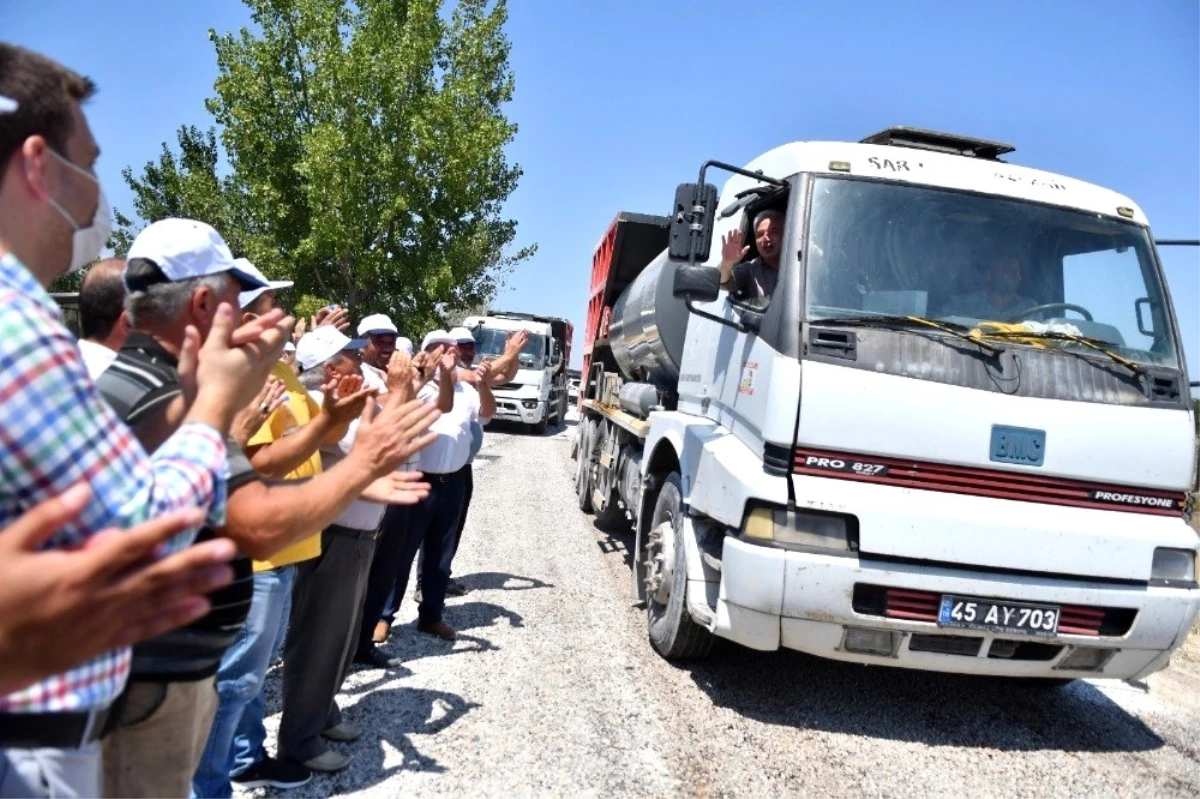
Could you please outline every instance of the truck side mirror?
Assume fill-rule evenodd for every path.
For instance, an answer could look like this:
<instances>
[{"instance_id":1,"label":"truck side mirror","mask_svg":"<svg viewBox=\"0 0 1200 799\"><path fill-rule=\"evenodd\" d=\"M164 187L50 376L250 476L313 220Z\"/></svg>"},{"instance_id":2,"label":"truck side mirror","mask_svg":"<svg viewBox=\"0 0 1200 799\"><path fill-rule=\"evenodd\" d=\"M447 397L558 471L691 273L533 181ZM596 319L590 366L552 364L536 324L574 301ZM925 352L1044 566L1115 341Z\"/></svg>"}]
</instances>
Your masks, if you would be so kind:
<instances>
[{"instance_id":1,"label":"truck side mirror","mask_svg":"<svg viewBox=\"0 0 1200 799\"><path fill-rule=\"evenodd\" d=\"M720 269L711 266L687 264L689 265L679 265L676 269L673 281L673 296L691 302L710 302L719 298L720 288Z\"/></svg>"},{"instance_id":2,"label":"truck side mirror","mask_svg":"<svg viewBox=\"0 0 1200 799\"><path fill-rule=\"evenodd\" d=\"M668 256L670 260L692 263L707 260L712 241L715 214L718 198L716 186L710 184L687 183L679 185L676 192L669 234Z\"/></svg>"}]
</instances>

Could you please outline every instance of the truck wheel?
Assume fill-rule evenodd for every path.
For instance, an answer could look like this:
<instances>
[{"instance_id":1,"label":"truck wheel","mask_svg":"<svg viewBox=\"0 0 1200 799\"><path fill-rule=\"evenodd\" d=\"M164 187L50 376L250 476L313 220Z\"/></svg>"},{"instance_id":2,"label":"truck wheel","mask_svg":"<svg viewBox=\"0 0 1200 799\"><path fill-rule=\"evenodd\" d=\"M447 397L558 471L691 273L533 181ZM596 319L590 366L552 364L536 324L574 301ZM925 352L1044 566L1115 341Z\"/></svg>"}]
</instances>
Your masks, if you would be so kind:
<instances>
[{"instance_id":1,"label":"truck wheel","mask_svg":"<svg viewBox=\"0 0 1200 799\"><path fill-rule=\"evenodd\" d=\"M577 461L576 482L578 508L585 513L589 513L593 511L591 499L591 472L593 452L592 436L594 428L594 423L585 419L580 425L577 448Z\"/></svg>"},{"instance_id":2,"label":"truck wheel","mask_svg":"<svg viewBox=\"0 0 1200 799\"><path fill-rule=\"evenodd\" d=\"M548 422L548 413L546 418L545 416L539 421L530 426L530 431L533 435L540 436L546 431Z\"/></svg>"},{"instance_id":3,"label":"truck wheel","mask_svg":"<svg viewBox=\"0 0 1200 799\"><path fill-rule=\"evenodd\" d=\"M667 477L658 496L650 523L647 544L644 552L647 587L647 611L650 642L658 653L668 659L700 658L708 655L713 638L710 632L691 618L686 606L687 573L682 528L684 511L679 473L672 472Z\"/></svg>"}]
</instances>

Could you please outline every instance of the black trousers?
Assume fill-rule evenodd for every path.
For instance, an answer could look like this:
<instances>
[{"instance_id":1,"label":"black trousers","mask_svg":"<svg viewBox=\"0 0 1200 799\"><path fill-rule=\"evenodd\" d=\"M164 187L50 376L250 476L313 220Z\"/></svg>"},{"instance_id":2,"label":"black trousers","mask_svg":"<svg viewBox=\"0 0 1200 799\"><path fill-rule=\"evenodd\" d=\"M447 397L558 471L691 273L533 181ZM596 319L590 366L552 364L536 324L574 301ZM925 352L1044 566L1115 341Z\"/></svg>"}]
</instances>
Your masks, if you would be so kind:
<instances>
[{"instance_id":1,"label":"black trousers","mask_svg":"<svg viewBox=\"0 0 1200 799\"><path fill-rule=\"evenodd\" d=\"M461 516L468 468L449 474L426 474L425 478L432 486L429 496L411 508L409 529L403 547L399 573L391 599L393 608L397 609L405 593L413 564L418 550L422 550L422 601L418 610L419 621L423 624L433 624L442 620L446 588Z\"/></svg>"},{"instance_id":2,"label":"black trousers","mask_svg":"<svg viewBox=\"0 0 1200 799\"><path fill-rule=\"evenodd\" d=\"M374 628L384 615L385 605L396 581L409 524L409 506L391 505L385 512L370 569L363 607L363 614L356 645L359 652L365 652L371 649Z\"/></svg>"},{"instance_id":3,"label":"black trousers","mask_svg":"<svg viewBox=\"0 0 1200 799\"><path fill-rule=\"evenodd\" d=\"M341 715L335 700L351 663L360 625L364 596L375 547L376 530L366 531L331 525L322 532L322 555L298 564L289 627L285 645L282 689L283 707L278 737L278 755L280 759L303 762L321 755L328 748L321 736L322 732L340 723Z\"/></svg>"},{"instance_id":4,"label":"black trousers","mask_svg":"<svg viewBox=\"0 0 1200 799\"><path fill-rule=\"evenodd\" d=\"M462 511L458 523L452 550L452 557L456 554L460 543L473 493L473 471L472 467L469 463L466 468L465 483L465 493L462 505Z\"/></svg>"}]
</instances>

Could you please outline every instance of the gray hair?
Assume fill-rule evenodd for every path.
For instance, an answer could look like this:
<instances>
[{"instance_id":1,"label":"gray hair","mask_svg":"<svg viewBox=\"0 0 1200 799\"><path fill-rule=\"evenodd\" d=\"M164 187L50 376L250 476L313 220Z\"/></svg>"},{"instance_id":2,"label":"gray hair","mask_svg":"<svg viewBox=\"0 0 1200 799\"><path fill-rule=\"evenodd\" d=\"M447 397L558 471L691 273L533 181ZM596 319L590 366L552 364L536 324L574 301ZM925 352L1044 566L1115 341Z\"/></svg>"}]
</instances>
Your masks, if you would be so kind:
<instances>
[{"instance_id":1,"label":"gray hair","mask_svg":"<svg viewBox=\"0 0 1200 799\"><path fill-rule=\"evenodd\" d=\"M231 274L224 272L216 274L176 281L155 283L143 290L130 292L126 297L125 306L134 327L169 324L178 318L195 291L204 285L214 292L222 292L234 278Z\"/></svg>"},{"instance_id":2,"label":"gray hair","mask_svg":"<svg viewBox=\"0 0 1200 799\"><path fill-rule=\"evenodd\" d=\"M325 362L302 370L299 376L299 380L306 391L322 391L324 383L324 371L323 367Z\"/></svg>"},{"instance_id":3,"label":"gray hair","mask_svg":"<svg viewBox=\"0 0 1200 799\"><path fill-rule=\"evenodd\" d=\"M752 232L756 232L760 222L766 219L778 219L782 224L785 220L785 216L784 212L774 209L766 209L756 214L753 223Z\"/></svg>"}]
</instances>

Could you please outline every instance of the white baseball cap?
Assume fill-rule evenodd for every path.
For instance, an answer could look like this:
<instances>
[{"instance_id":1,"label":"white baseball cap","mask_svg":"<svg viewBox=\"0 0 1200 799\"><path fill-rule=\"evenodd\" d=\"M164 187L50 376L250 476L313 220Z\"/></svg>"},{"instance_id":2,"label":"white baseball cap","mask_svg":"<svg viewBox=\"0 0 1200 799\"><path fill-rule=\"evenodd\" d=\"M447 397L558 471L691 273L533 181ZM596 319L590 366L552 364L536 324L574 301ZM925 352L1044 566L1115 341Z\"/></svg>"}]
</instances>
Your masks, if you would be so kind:
<instances>
[{"instance_id":1,"label":"white baseball cap","mask_svg":"<svg viewBox=\"0 0 1200 799\"><path fill-rule=\"evenodd\" d=\"M284 352L295 352L296 348L295 344L290 340L285 343L283 348Z\"/></svg>"},{"instance_id":2,"label":"white baseball cap","mask_svg":"<svg viewBox=\"0 0 1200 799\"><path fill-rule=\"evenodd\" d=\"M251 262L245 258L238 258L233 261L238 269L263 281L266 285L252 290L244 291L239 294L239 306L244 309L252 303L267 290L279 290L292 287L295 281L287 280L270 280Z\"/></svg>"},{"instance_id":3,"label":"white baseball cap","mask_svg":"<svg viewBox=\"0 0 1200 799\"><path fill-rule=\"evenodd\" d=\"M430 346L443 345L452 346L457 344L456 340L445 330L438 329L427 333L422 342L421 350L428 350Z\"/></svg>"},{"instance_id":4,"label":"white baseball cap","mask_svg":"<svg viewBox=\"0 0 1200 799\"><path fill-rule=\"evenodd\" d=\"M306 370L323 363L344 350L352 350L361 349L366 343L361 339L350 339L331 325L326 325L317 328L301 337L296 346L296 358L302 369Z\"/></svg>"},{"instance_id":5,"label":"white baseball cap","mask_svg":"<svg viewBox=\"0 0 1200 799\"><path fill-rule=\"evenodd\" d=\"M449 331L449 336L454 339L456 344L475 344L475 340L470 330L465 327L460 326L454 328Z\"/></svg>"},{"instance_id":6,"label":"white baseball cap","mask_svg":"<svg viewBox=\"0 0 1200 799\"><path fill-rule=\"evenodd\" d=\"M359 336L384 333L398 334L398 329L387 314L378 313L369 315L363 319L359 324L357 330Z\"/></svg>"},{"instance_id":7,"label":"white baseball cap","mask_svg":"<svg viewBox=\"0 0 1200 799\"><path fill-rule=\"evenodd\" d=\"M396 339L395 346L397 350L403 350L411 357L414 353L414 347L412 341L406 337L401 336Z\"/></svg>"},{"instance_id":8,"label":"white baseball cap","mask_svg":"<svg viewBox=\"0 0 1200 799\"><path fill-rule=\"evenodd\" d=\"M168 218L153 223L140 232L133 242L126 256L125 284L129 291L143 291L151 285L163 282L172 282L228 272L239 281L243 290L269 287L265 278L245 271L236 263L225 241L213 227L195 220ZM145 259L151 262L158 270L139 270L136 265L132 275L128 265L137 259Z\"/></svg>"}]
</instances>

